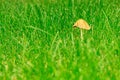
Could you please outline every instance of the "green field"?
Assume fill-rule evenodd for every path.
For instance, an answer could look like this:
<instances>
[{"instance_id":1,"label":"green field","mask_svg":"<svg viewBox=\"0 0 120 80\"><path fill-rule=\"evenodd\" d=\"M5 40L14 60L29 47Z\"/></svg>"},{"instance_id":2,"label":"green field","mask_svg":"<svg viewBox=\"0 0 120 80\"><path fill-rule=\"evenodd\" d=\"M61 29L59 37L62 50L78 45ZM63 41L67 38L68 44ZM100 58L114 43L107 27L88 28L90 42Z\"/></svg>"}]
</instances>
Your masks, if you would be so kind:
<instances>
[{"instance_id":1,"label":"green field","mask_svg":"<svg viewBox=\"0 0 120 80\"><path fill-rule=\"evenodd\" d=\"M120 80L120 0L0 0L0 80ZM81 40L80 35L80 29L72 27L75 22L80 18L85 19L92 28L88 31L84 31L84 40Z\"/></svg>"}]
</instances>

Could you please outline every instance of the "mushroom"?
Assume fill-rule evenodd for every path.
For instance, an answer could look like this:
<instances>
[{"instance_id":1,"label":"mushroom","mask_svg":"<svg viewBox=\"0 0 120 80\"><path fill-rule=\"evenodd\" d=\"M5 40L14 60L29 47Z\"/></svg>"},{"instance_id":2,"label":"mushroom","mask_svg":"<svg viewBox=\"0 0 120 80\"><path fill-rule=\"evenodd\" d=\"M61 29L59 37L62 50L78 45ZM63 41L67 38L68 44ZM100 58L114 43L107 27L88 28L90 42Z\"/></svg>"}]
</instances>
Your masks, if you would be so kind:
<instances>
[{"instance_id":1,"label":"mushroom","mask_svg":"<svg viewBox=\"0 0 120 80\"><path fill-rule=\"evenodd\" d=\"M83 40L83 30L90 30L90 26L89 25L85 20L81 19L80 19L78 20L77 20L73 26L73 27L77 27L80 28L81 32L81 40Z\"/></svg>"}]
</instances>

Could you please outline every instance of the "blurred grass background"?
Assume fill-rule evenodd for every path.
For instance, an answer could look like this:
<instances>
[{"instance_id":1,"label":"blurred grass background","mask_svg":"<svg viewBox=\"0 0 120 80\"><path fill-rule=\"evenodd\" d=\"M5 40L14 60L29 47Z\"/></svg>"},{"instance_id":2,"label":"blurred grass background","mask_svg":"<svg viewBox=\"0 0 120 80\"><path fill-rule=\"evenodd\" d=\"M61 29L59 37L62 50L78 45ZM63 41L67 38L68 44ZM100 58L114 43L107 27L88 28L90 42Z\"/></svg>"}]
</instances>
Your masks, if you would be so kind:
<instances>
[{"instance_id":1,"label":"blurred grass background","mask_svg":"<svg viewBox=\"0 0 120 80\"><path fill-rule=\"evenodd\" d=\"M120 78L120 20L120 1L118 0L78 0L0 0L0 80L91 80L119 80ZM91 27L91 31L84 31L84 41L81 41L80 37L80 33L79 29L73 29L72 26L77 19L81 18L87 21Z\"/></svg>"}]
</instances>

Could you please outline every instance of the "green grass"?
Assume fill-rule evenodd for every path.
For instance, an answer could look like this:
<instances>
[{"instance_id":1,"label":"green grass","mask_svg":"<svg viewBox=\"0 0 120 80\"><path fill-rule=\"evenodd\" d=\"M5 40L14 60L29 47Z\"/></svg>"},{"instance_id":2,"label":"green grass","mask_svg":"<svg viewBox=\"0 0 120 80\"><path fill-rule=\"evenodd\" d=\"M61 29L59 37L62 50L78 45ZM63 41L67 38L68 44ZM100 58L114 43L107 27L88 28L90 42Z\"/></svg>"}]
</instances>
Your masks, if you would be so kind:
<instances>
[{"instance_id":1,"label":"green grass","mask_svg":"<svg viewBox=\"0 0 120 80\"><path fill-rule=\"evenodd\" d=\"M44 0L4 0L0 0L0 80L119 80L120 78L120 4L120 0ZM81 18L87 21L91 27L91 30L87 31L84 31L84 39L82 42L80 38L80 33L79 29L73 29L72 26L77 19Z\"/></svg>"}]
</instances>

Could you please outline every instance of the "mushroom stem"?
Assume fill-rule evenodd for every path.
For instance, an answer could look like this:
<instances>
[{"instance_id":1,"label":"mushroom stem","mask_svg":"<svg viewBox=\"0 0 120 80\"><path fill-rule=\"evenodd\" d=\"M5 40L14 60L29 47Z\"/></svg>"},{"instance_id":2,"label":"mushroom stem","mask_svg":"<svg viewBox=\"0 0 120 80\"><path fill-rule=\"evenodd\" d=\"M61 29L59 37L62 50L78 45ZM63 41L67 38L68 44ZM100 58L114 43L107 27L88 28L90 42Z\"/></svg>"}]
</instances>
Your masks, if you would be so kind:
<instances>
[{"instance_id":1,"label":"mushroom stem","mask_svg":"<svg viewBox=\"0 0 120 80\"><path fill-rule=\"evenodd\" d=\"M83 30L81 28L81 37L80 35L82 41L83 39Z\"/></svg>"}]
</instances>

